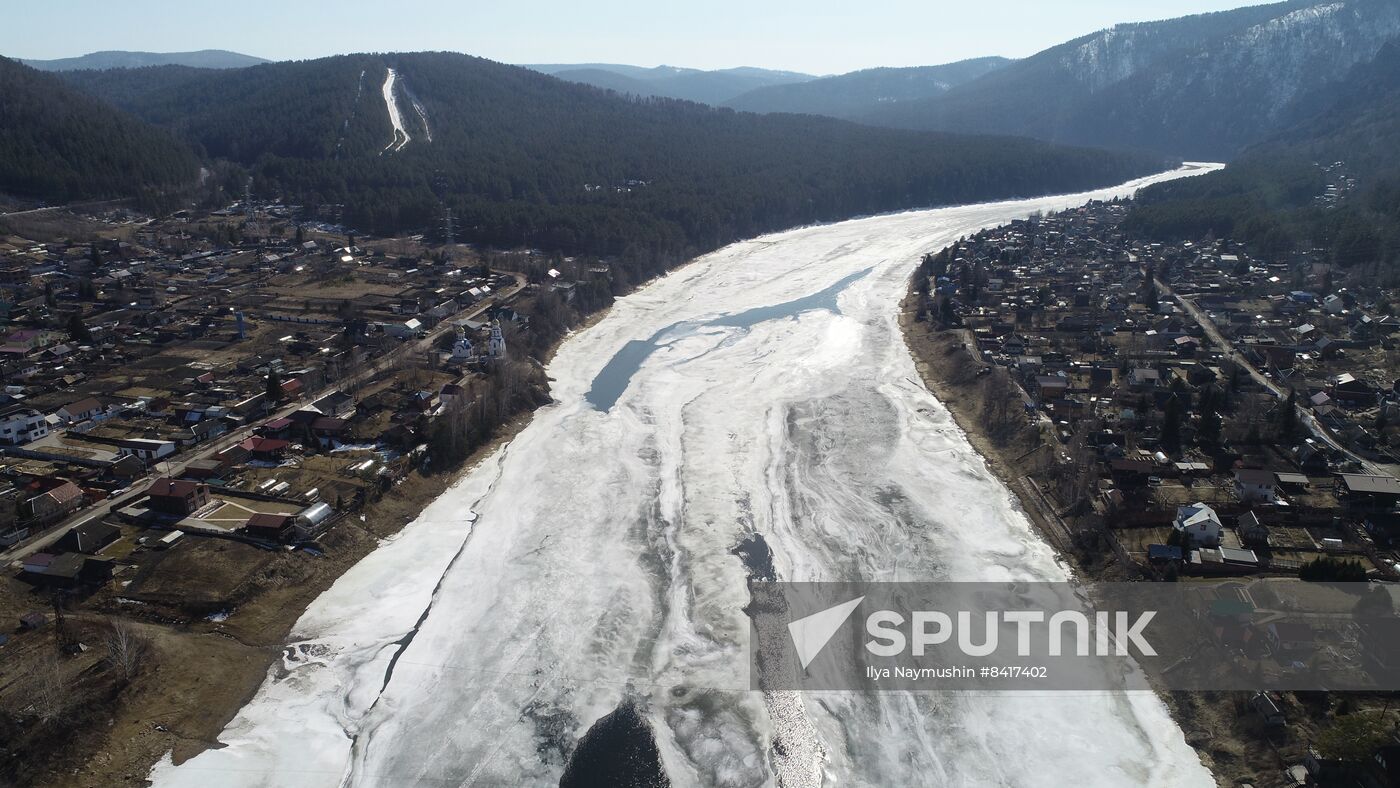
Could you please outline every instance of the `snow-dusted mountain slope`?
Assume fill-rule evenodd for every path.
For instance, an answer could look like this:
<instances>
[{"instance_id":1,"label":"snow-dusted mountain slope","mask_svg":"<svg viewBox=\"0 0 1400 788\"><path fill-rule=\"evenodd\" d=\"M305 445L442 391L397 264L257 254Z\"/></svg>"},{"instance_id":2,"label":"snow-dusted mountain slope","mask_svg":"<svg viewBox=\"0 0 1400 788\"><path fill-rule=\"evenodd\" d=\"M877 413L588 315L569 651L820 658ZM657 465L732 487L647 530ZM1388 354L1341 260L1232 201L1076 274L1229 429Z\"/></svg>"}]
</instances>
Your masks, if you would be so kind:
<instances>
[{"instance_id":1,"label":"snow-dusted mountain slope","mask_svg":"<svg viewBox=\"0 0 1400 788\"><path fill-rule=\"evenodd\" d=\"M1228 157L1283 127L1292 103L1301 96L1343 79L1352 67L1371 60L1385 43L1400 36L1400 4L1391 0L1296 0L1167 21L1121 25L1057 46L925 101L883 108L865 117L866 121L901 127L1018 134L1063 142L1152 149L1188 157Z\"/></svg>"}]
</instances>

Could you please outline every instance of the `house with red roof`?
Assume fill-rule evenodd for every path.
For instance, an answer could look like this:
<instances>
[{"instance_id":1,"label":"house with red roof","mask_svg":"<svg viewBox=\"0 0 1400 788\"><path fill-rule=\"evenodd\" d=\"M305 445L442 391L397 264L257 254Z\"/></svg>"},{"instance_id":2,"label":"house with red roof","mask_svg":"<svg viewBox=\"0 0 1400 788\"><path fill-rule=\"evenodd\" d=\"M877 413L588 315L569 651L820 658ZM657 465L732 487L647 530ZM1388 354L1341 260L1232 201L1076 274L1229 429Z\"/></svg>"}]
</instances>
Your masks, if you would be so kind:
<instances>
[{"instance_id":1,"label":"house with red roof","mask_svg":"<svg viewBox=\"0 0 1400 788\"><path fill-rule=\"evenodd\" d=\"M147 504L150 509L174 515L187 516L209 504L209 485L190 480L163 478L155 479L148 491L148 500Z\"/></svg>"},{"instance_id":2,"label":"house with red roof","mask_svg":"<svg viewBox=\"0 0 1400 788\"><path fill-rule=\"evenodd\" d=\"M67 515L81 506L84 499L84 492L75 482L64 480L54 480L61 482L28 499L27 503L30 510L30 517L39 522L51 522Z\"/></svg>"},{"instance_id":3,"label":"house with red roof","mask_svg":"<svg viewBox=\"0 0 1400 788\"><path fill-rule=\"evenodd\" d=\"M281 399L286 400L299 399L303 393L303 383L298 379L294 378L281 383Z\"/></svg>"},{"instance_id":4,"label":"house with red roof","mask_svg":"<svg viewBox=\"0 0 1400 788\"><path fill-rule=\"evenodd\" d=\"M287 451L291 444L285 440L255 436L245 440L238 445L247 450L255 460L274 462L280 461Z\"/></svg>"},{"instance_id":5,"label":"house with red roof","mask_svg":"<svg viewBox=\"0 0 1400 788\"><path fill-rule=\"evenodd\" d=\"M294 533L294 518L291 514L258 512L252 515L245 525L244 530L249 536L270 541L281 542L288 541L290 536Z\"/></svg>"}]
</instances>

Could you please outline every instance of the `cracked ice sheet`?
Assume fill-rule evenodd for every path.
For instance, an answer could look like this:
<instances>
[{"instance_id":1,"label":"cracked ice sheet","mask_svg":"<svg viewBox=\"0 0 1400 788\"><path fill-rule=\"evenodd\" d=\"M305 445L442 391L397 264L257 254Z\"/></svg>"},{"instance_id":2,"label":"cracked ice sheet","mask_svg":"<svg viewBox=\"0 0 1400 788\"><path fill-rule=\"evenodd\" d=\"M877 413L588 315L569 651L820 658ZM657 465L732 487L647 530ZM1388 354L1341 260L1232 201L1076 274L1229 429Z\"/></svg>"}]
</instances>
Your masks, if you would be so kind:
<instances>
[{"instance_id":1,"label":"cracked ice sheet","mask_svg":"<svg viewBox=\"0 0 1400 788\"><path fill-rule=\"evenodd\" d=\"M514 441L431 505L399 535L348 572L305 613L293 632L298 646L220 736L223 744L176 768L165 760L151 775L160 786L459 784L556 785L573 742L624 698L638 700L653 728L674 785L853 784L1041 785L1053 773L1057 785L1213 785L1159 700L1151 694L753 693L748 688L745 569L730 550L754 530L768 540L780 578L792 580L1061 580L1067 574L935 399L922 387L898 328L896 310L918 257L986 226L1119 194L1196 171L1170 173L1095 193L882 216L770 235L712 253L617 302L609 316L564 343L550 367L555 398ZM625 344L656 336L656 346L610 411L598 412L583 399L595 376ZM715 318L797 300L867 269L839 293L834 304L744 325ZM431 601L432 608L381 692L389 662Z\"/></svg>"}]
</instances>

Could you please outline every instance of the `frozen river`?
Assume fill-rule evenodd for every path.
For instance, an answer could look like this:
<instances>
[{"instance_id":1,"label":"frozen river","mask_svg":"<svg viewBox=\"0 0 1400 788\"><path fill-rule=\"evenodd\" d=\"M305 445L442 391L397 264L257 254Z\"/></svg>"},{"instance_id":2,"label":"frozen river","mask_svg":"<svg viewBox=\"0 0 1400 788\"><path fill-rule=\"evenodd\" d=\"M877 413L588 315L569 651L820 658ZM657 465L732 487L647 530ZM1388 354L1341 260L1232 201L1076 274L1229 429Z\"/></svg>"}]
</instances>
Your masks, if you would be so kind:
<instances>
[{"instance_id":1,"label":"frozen river","mask_svg":"<svg viewBox=\"0 0 1400 788\"><path fill-rule=\"evenodd\" d=\"M556 403L539 411L528 428L422 512L421 517L340 579L300 618L288 656L219 738L224 745L175 768L166 760L152 774L157 786L557 785L574 742L600 717L630 700L651 724L670 780L677 785L1213 786L1213 782L1157 698L1149 693L761 693L748 691L746 568L733 549L753 533L767 541L780 580L1059 580L1067 573L918 376L897 324L897 308L918 257L984 227L1113 195L1201 170L1181 170L1095 193L887 215L764 236L705 256L617 302L606 318L565 342L550 367Z\"/></svg>"}]
</instances>

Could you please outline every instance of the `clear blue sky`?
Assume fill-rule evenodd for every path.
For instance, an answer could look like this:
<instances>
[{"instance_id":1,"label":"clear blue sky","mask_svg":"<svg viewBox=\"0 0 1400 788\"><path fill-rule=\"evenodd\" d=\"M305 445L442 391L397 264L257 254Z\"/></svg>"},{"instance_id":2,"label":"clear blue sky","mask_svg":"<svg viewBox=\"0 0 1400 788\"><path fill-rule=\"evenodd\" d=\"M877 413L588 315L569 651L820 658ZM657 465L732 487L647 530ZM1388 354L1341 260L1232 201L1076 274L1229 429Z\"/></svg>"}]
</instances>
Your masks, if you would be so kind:
<instances>
[{"instance_id":1,"label":"clear blue sky","mask_svg":"<svg viewBox=\"0 0 1400 788\"><path fill-rule=\"evenodd\" d=\"M1254 4L1251 0L787 0L696 0L692 2L616 0L236 0L215 3L192 0L8 0L0 30L0 55L42 59L72 56L103 49L178 51L213 48L230 49L271 59L299 59L359 51L452 50L512 63L607 62L716 68L747 65L818 73L835 73L880 65L926 65L991 54L1019 57L1118 22L1159 19Z\"/></svg>"}]
</instances>

